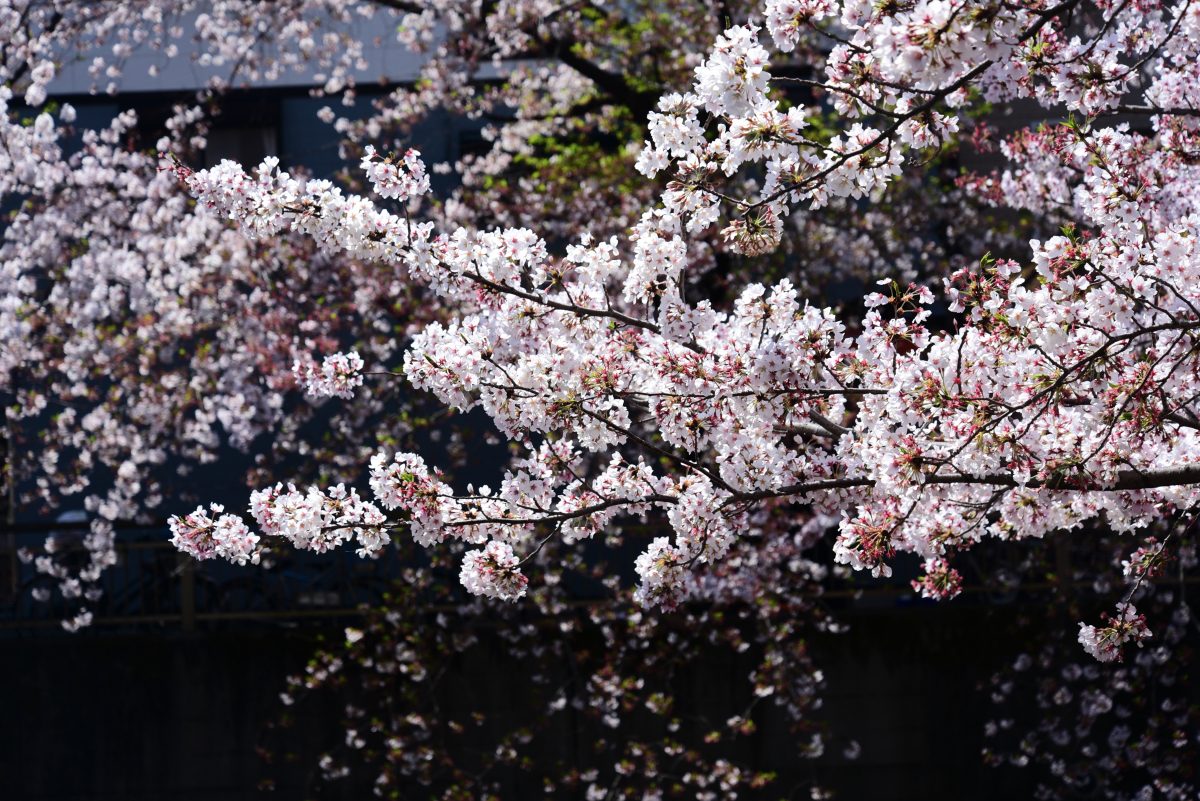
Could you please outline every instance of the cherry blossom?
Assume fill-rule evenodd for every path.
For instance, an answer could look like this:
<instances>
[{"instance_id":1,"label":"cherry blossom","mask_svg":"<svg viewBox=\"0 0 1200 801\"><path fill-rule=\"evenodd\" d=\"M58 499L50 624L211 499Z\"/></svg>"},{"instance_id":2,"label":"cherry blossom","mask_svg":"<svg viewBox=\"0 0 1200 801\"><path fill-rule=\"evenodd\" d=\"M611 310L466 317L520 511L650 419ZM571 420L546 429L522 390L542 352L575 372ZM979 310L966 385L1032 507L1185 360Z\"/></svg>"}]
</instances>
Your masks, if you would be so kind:
<instances>
[{"instance_id":1,"label":"cherry blossom","mask_svg":"<svg viewBox=\"0 0 1200 801\"><path fill-rule=\"evenodd\" d=\"M204 560L219 556L243 565L249 560L255 564L259 562L261 550L255 548L260 538L248 530L239 516L224 513L224 506L217 504L211 504L212 517L201 507L183 518L172 516L169 521L172 537L171 542L175 547L199 560Z\"/></svg>"},{"instance_id":2,"label":"cherry blossom","mask_svg":"<svg viewBox=\"0 0 1200 801\"><path fill-rule=\"evenodd\" d=\"M361 165L377 194L384 198L392 198L402 201L419 198L430 191L429 175L425 172L425 165L420 159L420 152L412 149L406 152L397 165L391 157L384 157L376 153L373 146L367 145Z\"/></svg>"},{"instance_id":3,"label":"cherry blossom","mask_svg":"<svg viewBox=\"0 0 1200 801\"><path fill-rule=\"evenodd\" d=\"M78 604L113 558L111 523L178 502L188 469L217 459L225 443L255 454L250 511L257 529L213 506L171 521L175 545L197 558L252 562L272 540L321 551L352 542L368 558L392 543L461 558L460 584L471 595L556 609L561 578L591 541L616 539L629 522L655 527L632 560L639 587L594 616L612 656L576 695L605 727L620 728L632 702L666 710L666 699L641 696L630 667L661 624L650 608L748 604L758 597L810 615L799 593L823 571L805 552L829 529L835 566L889 576L897 553L915 553L927 567L913 591L948 599L961 589L954 559L969 549L1104 529L1139 536L1186 519L1197 502L1197 214L1195 85L1200 20L1190 3L1026 5L934 0L903 4L774 0L723 19L706 4L549 6L541 3L267 4L114 3L98 16L79 4L28 4L0 19L0 196L27 198L4 235L1 371L14 402L6 411L6 440L45 430L6 466L48 508L77 495L93 516L86 566L68 570L57 540L29 555L44 580ZM129 147L138 120L126 112L65 155L74 109L41 110L59 66L81 42L104 42L108 53L91 63L97 91L117 91L135 43L174 58L185 30L172 18L193 13L199 63L230 68L210 89L310 70L318 89L353 103L362 45L351 32L355 18L387 17L404 45L429 55L417 84L396 89L359 123L323 109L366 181L340 184L267 163L191 169L206 134L203 111L178 108L155 155ZM400 382L456 411L487 415L514 457L477 491L418 451ZM1103 662L1166 628L1134 609L1170 551L1149 539L1124 564L1133 588L1099 627L1080 622L1079 643ZM1006 168L944 184L942 171L987 107L1030 98L1063 123L1019 129L999 142ZM764 610L755 697L779 699L801 721L820 683L793 631ZM441 108L481 120L485 150L432 170L457 173L462 186L435 197L428 169L406 140L415 123ZM698 791L749 782L736 766L712 760L690 776ZM295 389L326 398L330 439L318 445L299 434L314 405ZM1019 210L1034 221L1007 232L987 222L985 205ZM845 277L879 284L850 301L829 290ZM424 665L393 650L379 663L423 677ZM351 722L346 747L358 750L374 734ZM317 685L338 672L333 656L305 680ZM425 775L399 758L382 776ZM596 578L617 589L623 567L608 565ZM648 759L639 764L650 798L659 791ZM113 476L112 490L89 490L99 471ZM743 734L752 716L734 715L728 735ZM292 458L306 478L275 475ZM416 733L387 752L415 753ZM825 750L825 739L806 737L807 754ZM380 630L346 645L365 651ZM68 629L92 619L80 606Z\"/></svg>"},{"instance_id":4,"label":"cherry blossom","mask_svg":"<svg viewBox=\"0 0 1200 801\"><path fill-rule=\"evenodd\" d=\"M1155 538L1151 537L1146 540L1146 544L1121 562L1124 578L1129 579L1140 580L1162 574L1165 555L1163 549L1165 544L1158 542Z\"/></svg>"},{"instance_id":5,"label":"cherry blossom","mask_svg":"<svg viewBox=\"0 0 1200 801\"><path fill-rule=\"evenodd\" d=\"M1073 233L1030 243L1040 283L1028 289L1014 261L988 262L946 278L946 287L971 323L953 334L926 330L930 288L917 285L867 297L862 334L848 338L832 310L801 306L792 285L747 285L729 313L679 296L686 231L707 228L727 205L739 218L722 232L743 255L766 253L776 246L784 202L823 205L832 197L875 194L898 175L903 147L929 144L904 123L926 113L945 137L954 133L959 90L1003 58L1019 62L1028 54L1002 41L1040 32L1052 18L995 19L982 35L936 14L921 21L954 30L945 47L892 59L893 80L911 85L912 97L882 95L871 107L895 119L885 130L854 122L820 148L802 139L803 119L771 117L768 65L754 26L731 28L696 71L695 95L665 98L657 114L682 115L683 128L655 117L652 149L677 161L678 176L631 230L628 268L583 243L558 267L543 241L527 229L435 234L432 225L403 225L367 200L298 181L264 163L254 181L230 163L200 174L177 169L197 198L260 237L291 229L306 231L331 250L403 265L464 312L447 326L435 322L414 338L403 368L412 383L462 411L480 405L511 440L551 434L574 438L585 453L610 453L616 465L630 458L617 449L649 447L683 474L631 471L600 491L581 479L563 483L557 503L523 508L507 499L455 495L410 454L396 457L413 471L392 472L385 505L414 511L414 534L424 543L455 536L529 541L529 527L541 523L569 532L598 530L620 508L634 515L661 508L675 532L674 541L656 541L639 564L647 600L677 598L680 569L721 557L747 508L770 498L788 498L843 513L837 560L885 576L893 553L911 550L933 561L985 537L1032 538L1104 514L1117 528L1133 529L1192 501L1194 431L1186 386L1195 364L1188 342L1190 284L1158 269L1167 248L1183 249L1169 258L1183 276L1190 256L1186 242L1167 233L1187 208L1115 190L1120 134L1071 129L1089 164L1076 202L1083 217L1110 227L1094 238ZM758 199L732 200L711 186L709 177L761 159L808 165L806 174L782 172ZM631 403L649 411L671 449L664 450L633 429ZM1129 299L1146 296L1148 270L1172 289L1172 299L1142 310ZM886 56L915 21L882 20L877 40ZM722 123L712 142L687 132L701 106ZM847 89L842 112L852 117L862 103ZM570 264L604 260L604 272L570 268ZM1144 261L1121 256L1143 241ZM1134 220L1166 227L1152 236ZM1169 432L1150 423L1172 414ZM1102 367L1106 389L1089 377Z\"/></svg>"},{"instance_id":6,"label":"cherry blossom","mask_svg":"<svg viewBox=\"0 0 1200 801\"><path fill-rule=\"evenodd\" d=\"M528 579L520 573L519 562L508 543L492 541L481 551L470 551L464 556L460 581L472 594L492 597L507 601L515 600L525 595Z\"/></svg>"},{"instance_id":7,"label":"cherry blossom","mask_svg":"<svg viewBox=\"0 0 1200 801\"><path fill-rule=\"evenodd\" d=\"M961 577L957 571L949 566L948 562L943 558L927 560L925 567L926 576L912 582L913 589L920 591L922 597L943 600L953 598L961 592Z\"/></svg>"},{"instance_id":8,"label":"cherry blossom","mask_svg":"<svg viewBox=\"0 0 1200 801\"><path fill-rule=\"evenodd\" d=\"M298 360L294 363L293 372L298 383L303 383L309 394L316 396L331 396L352 399L355 387L362 386L364 362L358 352L352 352L344 354L340 353L327 356L319 367L314 363L305 364Z\"/></svg>"},{"instance_id":9,"label":"cherry blossom","mask_svg":"<svg viewBox=\"0 0 1200 801\"><path fill-rule=\"evenodd\" d=\"M1102 616L1107 622L1102 628L1080 623L1079 641L1087 652L1100 661L1105 662L1121 658L1122 645L1132 640L1141 647L1144 640L1152 636L1145 622L1145 616L1138 614L1136 609L1132 604L1125 603L1117 605L1117 615L1110 618L1105 612Z\"/></svg>"}]
</instances>

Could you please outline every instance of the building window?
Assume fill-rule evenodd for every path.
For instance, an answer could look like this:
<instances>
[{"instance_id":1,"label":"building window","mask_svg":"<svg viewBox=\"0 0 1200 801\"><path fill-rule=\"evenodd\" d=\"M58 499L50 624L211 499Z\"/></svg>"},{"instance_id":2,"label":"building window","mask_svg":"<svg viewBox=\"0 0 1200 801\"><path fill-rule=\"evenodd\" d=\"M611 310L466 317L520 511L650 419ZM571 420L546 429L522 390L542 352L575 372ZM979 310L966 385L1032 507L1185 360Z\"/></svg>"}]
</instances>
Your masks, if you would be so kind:
<instances>
[{"instance_id":1,"label":"building window","mask_svg":"<svg viewBox=\"0 0 1200 801\"><path fill-rule=\"evenodd\" d=\"M248 172L261 163L264 158L278 155L277 138L277 129L273 127L241 127L239 128L222 128L210 131L207 137L207 148L205 152L205 168L212 168L226 159L238 162Z\"/></svg>"}]
</instances>

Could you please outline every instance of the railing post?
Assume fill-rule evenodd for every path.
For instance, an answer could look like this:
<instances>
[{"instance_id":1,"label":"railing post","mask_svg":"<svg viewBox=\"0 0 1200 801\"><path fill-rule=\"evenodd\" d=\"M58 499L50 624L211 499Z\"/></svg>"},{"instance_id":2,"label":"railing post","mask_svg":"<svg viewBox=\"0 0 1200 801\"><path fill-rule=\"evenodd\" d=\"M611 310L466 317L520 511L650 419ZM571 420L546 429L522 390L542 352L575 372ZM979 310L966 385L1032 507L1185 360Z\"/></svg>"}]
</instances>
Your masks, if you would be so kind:
<instances>
[{"instance_id":1,"label":"railing post","mask_svg":"<svg viewBox=\"0 0 1200 801\"><path fill-rule=\"evenodd\" d=\"M180 552L178 559L180 578L180 598L182 627L184 631L194 631L196 626L195 564L195 560L190 556Z\"/></svg>"},{"instance_id":2,"label":"railing post","mask_svg":"<svg viewBox=\"0 0 1200 801\"><path fill-rule=\"evenodd\" d=\"M1062 593L1070 593L1072 580L1072 570L1070 562L1070 546L1069 533L1061 530L1055 538L1054 544L1055 550L1055 570L1057 582Z\"/></svg>"},{"instance_id":3,"label":"railing post","mask_svg":"<svg viewBox=\"0 0 1200 801\"><path fill-rule=\"evenodd\" d=\"M17 547L15 533L10 530L5 539L6 551L5 557L8 562L10 581L7 593L15 604L21 585L21 567L16 553Z\"/></svg>"},{"instance_id":4,"label":"railing post","mask_svg":"<svg viewBox=\"0 0 1200 801\"><path fill-rule=\"evenodd\" d=\"M21 570L17 555L16 535L14 529L16 518L16 493L15 488L17 477L15 466L16 452L11 408L7 405L4 410L5 418L5 432L6 445L5 464L8 496L5 520L9 529L7 536L8 556L10 564L11 586L11 594L14 604L21 586ZM15 371L10 377L10 384L13 388L15 404Z\"/></svg>"}]
</instances>

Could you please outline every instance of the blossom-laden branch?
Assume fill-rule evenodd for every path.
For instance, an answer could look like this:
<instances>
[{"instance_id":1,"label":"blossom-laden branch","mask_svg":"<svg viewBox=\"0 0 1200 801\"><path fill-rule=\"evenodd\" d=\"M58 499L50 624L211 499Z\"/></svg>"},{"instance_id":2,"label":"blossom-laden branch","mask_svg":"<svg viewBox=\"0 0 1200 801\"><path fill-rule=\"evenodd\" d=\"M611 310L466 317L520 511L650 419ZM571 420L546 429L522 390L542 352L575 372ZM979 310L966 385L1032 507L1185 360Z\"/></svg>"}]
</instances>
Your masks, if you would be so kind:
<instances>
[{"instance_id":1,"label":"blossom-laden branch","mask_svg":"<svg viewBox=\"0 0 1200 801\"><path fill-rule=\"evenodd\" d=\"M328 251L388 264L425 284L461 314L417 333L403 360L407 379L458 410L480 407L528 454L506 477L499 494L458 497L413 453L372 464L372 488L386 509L400 509L418 541L429 545L451 535L469 542L529 546L536 524L560 526L563 538L589 537L618 515L664 510L675 538L657 538L637 561L642 601L672 606L684 597L687 571L722 558L755 503L786 497L842 517L836 560L881 574L897 549L919 553L932 568L925 591L951 596L957 586L944 557L985 536L1033 538L1104 514L1112 527L1127 531L1194 502L1199 468L1194 410L1200 381L1200 253L1196 252L1195 166L1176 154L1194 137L1185 116L1161 115L1159 142L1120 131L1068 125L1047 153L1078 172L1077 212L1102 233L1033 240L1033 268L990 260L945 280L951 310L966 317L954 334L927 329L934 293L918 285L868 295L861 333L851 337L836 312L803 303L789 280L745 286L728 312L682 296L689 235L717 223L725 206L739 215L723 234L746 257L776 248L788 202L822 206L831 196L870 196L898 174L905 150L934 147L958 129L954 111L975 91L998 98L1029 94L1090 113L1117 106L1152 52L1158 76L1142 92L1165 109L1187 104L1163 93L1196 62L1187 3L1134 44L1123 26L1106 24L1088 45L1062 44L1058 12L1007 8L985 15L966 3L875 15L846 3L840 21L860 33L835 49L827 71L895 120L882 130L854 124L842 134L805 139L809 121L801 107L784 112L769 94L769 55L753 26L728 29L696 72L693 92L663 96L637 167L648 176L676 165L659 208L645 210L624 244L581 236L557 259L530 229L436 232L321 181L298 181L267 160L252 179L230 162L200 173L175 166L197 199L259 238L302 230ZM425 187L419 153L385 160L370 152L362 164L381 197L401 185L410 204ZM475 592L516 597L515 551L476 551L468 577ZM833 13L836 6L768 3L768 27L779 50L789 51L796 26ZM768 174L758 198L733 198L713 182L758 161ZM869 111L842 97L835 105L846 117Z\"/></svg>"},{"instance_id":2,"label":"blossom-laden branch","mask_svg":"<svg viewBox=\"0 0 1200 801\"><path fill-rule=\"evenodd\" d=\"M563 523L566 537L598 531L617 513L643 514L650 505L669 507L678 542L656 541L638 565L651 599L660 587L681 587L680 570L723 553L746 503L784 495L859 509L844 522L838 559L872 568L898 545L937 558L980 526L970 507L998 487L1008 488L985 532L1030 536L1057 526L1058 520L1019 511L1065 495L1079 496L1068 505L1077 519L1118 508L1137 497L1175 503L1187 497L1199 471L1186 457L1194 434L1180 428L1156 437L1146 419L1163 419L1158 398L1185 395L1175 384L1196 359L1186 305L1161 314L1113 314L1105 292L1096 290L1097 310L1053 343L1042 332L1057 329L1062 279L1083 292L1059 252L1080 246L1062 237L1042 257L1049 280L1032 293L1008 278L1014 267L1000 263L980 277L962 276L967 293L1007 291L994 311L980 301L979 322L954 335L932 336L920 326L933 295L923 290L899 296L890 321L873 309L858 341L846 340L831 311L801 307L785 282L768 296L764 287L748 288L730 316L640 292L640 275L668 267L671 243L649 222L637 233L635 264L622 270L607 244L572 246L562 263L550 262L543 243L525 231L432 237L431 228L402 226L364 200L271 174L267 164L254 182L228 164L210 173L185 174L200 199L226 210L263 236L295 223L333 247L367 250L406 264L440 291L480 310L444 328L436 323L417 336L404 361L409 380L463 410L480 403L511 438L543 433L576 438L583 451L599 452L631 443L630 403L650 411L664 446L653 449L690 472L672 478L614 456L608 468L588 483L557 467L580 460L571 439L559 439L506 478L499 497L458 498L413 454L375 461L371 485L386 508L404 508L417 540L430 545L450 533L472 542L521 541L535 522ZM810 419L838 438L831 446L808 442L791 447L778 433ZM707 326L662 324L660 334L639 323L645 314L676 308L681 316L706 315ZM853 429L828 420L846 415L845 398L861 386ZM625 302L630 324L589 312ZM1083 401L1101 371L1114 388ZM862 549L868 528L883 545ZM1146 372L1149 351L1166 367ZM920 500L925 514L900 513ZM621 298L609 287L623 277Z\"/></svg>"}]
</instances>

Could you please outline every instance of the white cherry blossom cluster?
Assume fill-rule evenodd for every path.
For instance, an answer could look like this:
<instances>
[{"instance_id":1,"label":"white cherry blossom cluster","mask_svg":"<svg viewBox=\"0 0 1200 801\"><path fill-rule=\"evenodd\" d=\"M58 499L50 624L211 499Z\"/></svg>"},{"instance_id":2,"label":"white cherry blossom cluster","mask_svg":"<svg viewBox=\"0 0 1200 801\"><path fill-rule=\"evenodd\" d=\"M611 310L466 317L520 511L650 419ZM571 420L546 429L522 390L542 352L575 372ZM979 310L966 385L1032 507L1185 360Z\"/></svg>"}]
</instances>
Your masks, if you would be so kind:
<instances>
[{"instance_id":1,"label":"white cherry blossom cluster","mask_svg":"<svg viewBox=\"0 0 1200 801\"><path fill-rule=\"evenodd\" d=\"M781 52L793 52L805 25L820 21L827 17L835 17L839 15L839 5L833 0L778 0L766 3L765 22L767 29Z\"/></svg>"},{"instance_id":2,"label":"white cherry blossom cluster","mask_svg":"<svg viewBox=\"0 0 1200 801\"><path fill-rule=\"evenodd\" d=\"M1102 663L1122 659L1122 647L1128 642L1133 641L1141 648L1145 639L1153 637L1146 624L1144 615L1140 615L1132 604L1125 602L1117 605L1117 615L1110 617L1105 613L1101 616L1108 622L1099 627L1080 623L1078 639L1085 651Z\"/></svg>"},{"instance_id":3,"label":"white cherry blossom cluster","mask_svg":"<svg viewBox=\"0 0 1200 801\"><path fill-rule=\"evenodd\" d=\"M420 152L411 148L399 159L378 154L373 146L367 145L360 166L365 172L375 191L380 197L395 199L402 202L421 197L430 191L430 179L420 158Z\"/></svg>"},{"instance_id":4,"label":"white cherry blossom cluster","mask_svg":"<svg viewBox=\"0 0 1200 801\"><path fill-rule=\"evenodd\" d=\"M294 362L293 373L298 383L305 387L308 394L318 397L338 397L346 399L353 398L355 389L363 384L362 371L365 365L360 355L355 351L327 355L320 366L312 362L305 362L298 359Z\"/></svg>"},{"instance_id":5,"label":"white cherry blossom cluster","mask_svg":"<svg viewBox=\"0 0 1200 801\"><path fill-rule=\"evenodd\" d=\"M324 552L351 540L357 540L359 556L377 556L379 551L391 541L384 527L385 517L373 503L361 500L354 488L347 490L342 483L325 492L313 486L304 494L293 485L278 484L273 488L253 492L250 501L250 511L264 535L285 539L298 549Z\"/></svg>"},{"instance_id":6,"label":"white cherry blossom cluster","mask_svg":"<svg viewBox=\"0 0 1200 801\"><path fill-rule=\"evenodd\" d=\"M1129 5L1098 9L1106 24L1090 38L1067 37L1057 8L1041 11L1017 7L987 10L968 0L930 0L871 12L867 4L770 0L765 6L766 27L779 51L791 52L802 37L830 42L824 81L800 81L829 92L838 111L846 117L871 115L885 124L853 127L829 141L801 136L805 111L795 106L782 116L770 94L769 54L760 42L756 25L735 26L718 38L705 62L697 67L694 93L664 95L649 121L650 140L639 154L637 169L652 177L675 161L677 178L664 200L670 211L690 218L689 231L716 219L719 200L727 200L714 176L729 175L747 161L765 161L768 179L756 196L729 210L738 216L725 230L732 248L748 255L760 255L779 239L771 229L789 215L788 204L804 202L818 208L834 197L869 197L898 175L904 148L925 149L952 144L960 127L957 113L975 87L990 101L1033 96L1044 104L1091 114L1114 110L1135 85L1142 85L1148 106L1127 102L1123 108L1141 113L1190 108L1185 88L1194 72L1195 17L1186 1L1161 11ZM703 109L711 115L709 126L701 125L696 112ZM716 136L701 135L711 125Z\"/></svg>"},{"instance_id":7,"label":"white cherry blossom cluster","mask_svg":"<svg viewBox=\"0 0 1200 801\"><path fill-rule=\"evenodd\" d=\"M507 543L492 541L484 549L470 551L464 556L460 578L462 585L472 594L496 598L505 601L514 601L525 595L528 580L520 571L519 560L514 554L512 547Z\"/></svg>"},{"instance_id":8,"label":"white cherry blossom cluster","mask_svg":"<svg viewBox=\"0 0 1200 801\"><path fill-rule=\"evenodd\" d=\"M770 56L757 40L758 26L734 26L716 39L708 59L696 69L696 94L710 114L721 116L742 117L768 106L765 96L770 75L766 70Z\"/></svg>"},{"instance_id":9,"label":"white cherry blossom cluster","mask_svg":"<svg viewBox=\"0 0 1200 801\"><path fill-rule=\"evenodd\" d=\"M59 592L64 599L84 599L94 603L104 596L104 591L97 584L104 569L116 563L117 555L114 546L115 535L112 524L103 518L91 520L88 533L81 540L88 557L86 565L73 571L57 559L57 555L67 549L61 535L50 534L43 543L43 554L35 555L33 551L27 548L18 549L17 556L23 564L33 564L37 573L56 580ZM41 603L49 602L52 597L51 589L44 587L35 587L32 592L34 599ZM82 614L87 610L81 608L79 621L90 621L91 617ZM67 627L70 632L88 624L84 622L74 627Z\"/></svg>"},{"instance_id":10,"label":"white cherry blossom cluster","mask_svg":"<svg viewBox=\"0 0 1200 801\"><path fill-rule=\"evenodd\" d=\"M261 555L261 549L258 545L260 538L249 530L239 516L225 513L222 504L210 504L211 516L202 506L184 517L170 516L168 523L172 535L171 542L177 549L201 561L219 556L241 565L251 562L258 565Z\"/></svg>"},{"instance_id":11,"label":"white cherry blossom cluster","mask_svg":"<svg viewBox=\"0 0 1200 801\"><path fill-rule=\"evenodd\" d=\"M85 607L79 610L75 615L62 621L62 628L69 633L75 633L93 624L94 614Z\"/></svg>"},{"instance_id":12,"label":"white cherry blossom cluster","mask_svg":"<svg viewBox=\"0 0 1200 801\"><path fill-rule=\"evenodd\" d=\"M431 476L422 458L418 455L399 453L390 463L383 454L378 454L372 459L370 485L380 503L388 510L403 509L410 517L409 522L414 539L422 545L431 545L442 540L445 535L444 525L452 519L451 510L457 505L449 487L441 481L439 475Z\"/></svg>"},{"instance_id":13,"label":"white cherry blossom cluster","mask_svg":"<svg viewBox=\"0 0 1200 801\"><path fill-rule=\"evenodd\" d=\"M696 69L694 93L665 95L648 119L651 138L638 156L637 169L651 178L676 159L677 175L663 198L668 211L687 220L688 231L701 230L718 218L721 195L713 179L718 175L731 176L747 163L767 162L767 178L756 202L739 204L737 216L721 233L735 251L752 257L770 252L779 244L783 221L789 214L789 204L808 200L815 208L827 204L830 197L862 197L886 185L899 171L902 152L877 130L856 124L826 144L806 140L801 132L808 127L805 108L793 107L783 114L769 97L768 53L758 42L759 27L734 27L718 40L708 59ZM905 130L903 141L921 147L934 137L952 134L958 128L954 120L937 119L933 135L928 128ZM728 122L719 125L716 138L709 142L697 117L701 109ZM819 175L824 181L809 180Z\"/></svg>"},{"instance_id":14,"label":"white cherry blossom cluster","mask_svg":"<svg viewBox=\"0 0 1200 801\"><path fill-rule=\"evenodd\" d=\"M404 254L415 255L427 244L432 227L431 223L410 224L403 218L374 206L368 199L356 196L347 197L329 181L295 179L287 173L277 171L278 160L271 156L257 169L257 179L246 176L240 165L227 160L212 169L193 174L180 164L176 166L177 173L186 177L190 189L201 202L212 209L219 209L244 228L245 232L257 238L267 237L294 228L312 236L326 247L343 252L352 257L387 262L399 261Z\"/></svg>"}]
</instances>

